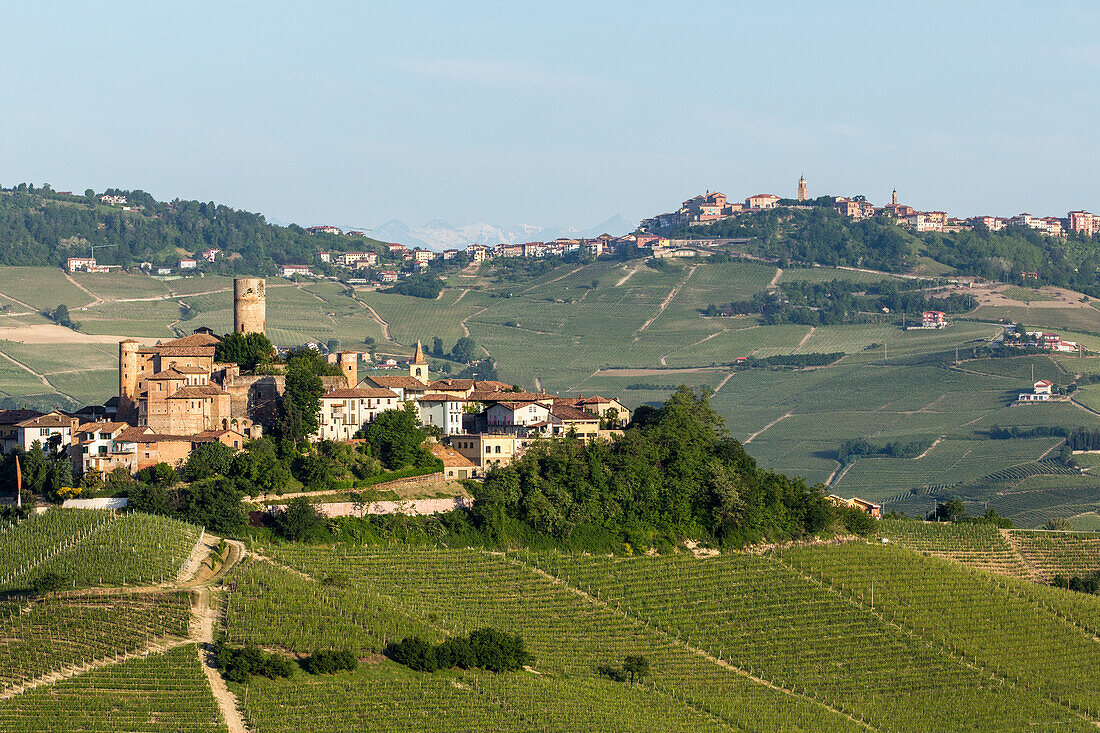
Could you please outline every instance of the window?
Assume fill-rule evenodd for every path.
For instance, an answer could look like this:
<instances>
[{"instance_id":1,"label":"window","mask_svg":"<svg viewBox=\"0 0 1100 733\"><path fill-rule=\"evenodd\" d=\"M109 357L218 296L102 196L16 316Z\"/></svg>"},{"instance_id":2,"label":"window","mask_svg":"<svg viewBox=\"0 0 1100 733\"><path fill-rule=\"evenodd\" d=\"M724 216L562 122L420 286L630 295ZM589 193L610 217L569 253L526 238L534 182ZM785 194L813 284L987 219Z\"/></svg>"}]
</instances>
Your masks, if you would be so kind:
<instances>
[{"instance_id":1,"label":"window","mask_svg":"<svg viewBox=\"0 0 1100 733\"><path fill-rule=\"evenodd\" d=\"M485 450L486 454L490 454L491 452L491 446L486 445Z\"/></svg>"},{"instance_id":2,"label":"window","mask_svg":"<svg viewBox=\"0 0 1100 733\"><path fill-rule=\"evenodd\" d=\"M499 445L498 444L495 448L495 453L500 454L501 452L501 446Z\"/></svg>"}]
</instances>

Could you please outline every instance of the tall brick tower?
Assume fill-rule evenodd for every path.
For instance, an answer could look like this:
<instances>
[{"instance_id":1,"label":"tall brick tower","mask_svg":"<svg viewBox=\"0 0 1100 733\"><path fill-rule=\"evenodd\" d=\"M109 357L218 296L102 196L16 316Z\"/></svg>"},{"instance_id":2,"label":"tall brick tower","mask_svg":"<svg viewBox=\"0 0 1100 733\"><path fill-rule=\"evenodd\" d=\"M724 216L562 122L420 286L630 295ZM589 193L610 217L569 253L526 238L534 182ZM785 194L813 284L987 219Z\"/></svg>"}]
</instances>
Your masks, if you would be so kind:
<instances>
[{"instance_id":1,"label":"tall brick tower","mask_svg":"<svg viewBox=\"0 0 1100 733\"><path fill-rule=\"evenodd\" d=\"M263 278L236 278L234 282L234 331L238 333L264 333L266 324L266 307L265 282Z\"/></svg>"},{"instance_id":2,"label":"tall brick tower","mask_svg":"<svg viewBox=\"0 0 1100 733\"><path fill-rule=\"evenodd\" d=\"M116 419L136 425L138 419L136 402L139 377L138 352L141 345L138 341L131 339L125 339L119 343L119 401Z\"/></svg>"},{"instance_id":3,"label":"tall brick tower","mask_svg":"<svg viewBox=\"0 0 1100 733\"><path fill-rule=\"evenodd\" d=\"M798 182L797 196L797 200L801 202L807 200L807 184L804 176L801 176Z\"/></svg>"},{"instance_id":4,"label":"tall brick tower","mask_svg":"<svg viewBox=\"0 0 1100 733\"><path fill-rule=\"evenodd\" d=\"M346 380L348 388L356 388L358 384L357 366L359 357L358 353L345 351L338 354L338 363Z\"/></svg>"}]
</instances>

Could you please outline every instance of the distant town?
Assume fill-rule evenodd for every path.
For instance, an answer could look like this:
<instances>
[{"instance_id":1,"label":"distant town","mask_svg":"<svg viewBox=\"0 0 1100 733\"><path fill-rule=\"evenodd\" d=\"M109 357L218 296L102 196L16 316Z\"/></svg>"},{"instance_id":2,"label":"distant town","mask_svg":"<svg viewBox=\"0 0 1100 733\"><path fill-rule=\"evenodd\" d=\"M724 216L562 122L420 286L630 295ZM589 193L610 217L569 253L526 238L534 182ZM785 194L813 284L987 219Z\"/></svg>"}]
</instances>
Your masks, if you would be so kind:
<instances>
[{"instance_id":1,"label":"distant town","mask_svg":"<svg viewBox=\"0 0 1100 733\"><path fill-rule=\"evenodd\" d=\"M805 210L825 206L850 219L857 220L882 217L914 232L953 232L980 229L996 232L1011 226L1025 227L1049 236L1065 238L1072 232L1089 238L1100 232L1100 216L1084 210L1068 211L1064 217L1037 216L1024 212L1010 217L987 215L964 218L953 217L941 210L923 211L899 202L896 189L892 192L890 203L877 207L863 197L825 196L810 200L806 178L798 179L796 197L790 200L771 193L754 194L741 201L731 201L726 194L708 191L684 201L677 210L642 220L636 232L618 236L605 233L593 238L561 238L547 242L476 244L440 251L411 247L398 243L383 243L394 263L388 268L375 251L316 251L313 263L287 263L279 265L279 274L285 278L322 276L317 266L323 264L347 272L363 274L362 282L388 285L417 272L427 270L433 261L453 261L457 264L478 263L498 258L534 258L561 257L580 252L596 258L628 249L649 249L654 257L691 257L706 254L706 248L721 244L748 243L741 239L676 238L668 233L780 207ZM179 259L175 267L143 262L139 267L156 276L174 276L200 272L202 262L214 262L225 254L220 249L210 248ZM66 267L69 272L108 272L119 267L98 263L94 255L87 257L68 257ZM313 235L330 235L368 238L361 230L345 231L331 224L307 227L305 231ZM127 211L141 211L120 194L105 194L98 197L100 203Z\"/></svg>"}]
</instances>

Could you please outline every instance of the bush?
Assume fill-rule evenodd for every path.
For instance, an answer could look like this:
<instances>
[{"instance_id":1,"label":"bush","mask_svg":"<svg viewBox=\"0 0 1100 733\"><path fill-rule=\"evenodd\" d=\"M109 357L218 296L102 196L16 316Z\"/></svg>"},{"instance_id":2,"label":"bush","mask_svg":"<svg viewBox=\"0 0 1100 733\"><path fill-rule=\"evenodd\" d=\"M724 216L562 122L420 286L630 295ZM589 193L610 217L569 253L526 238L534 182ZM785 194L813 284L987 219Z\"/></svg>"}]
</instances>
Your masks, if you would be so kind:
<instances>
[{"instance_id":1,"label":"bush","mask_svg":"<svg viewBox=\"0 0 1100 733\"><path fill-rule=\"evenodd\" d=\"M276 654L269 654L251 644L241 647L233 647L220 640L214 647L215 666L226 680L241 683L247 683L252 675L258 675L272 679L291 676L293 672L293 664L286 658Z\"/></svg>"},{"instance_id":2,"label":"bush","mask_svg":"<svg viewBox=\"0 0 1100 733\"><path fill-rule=\"evenodd\" d=\"M296 541L304 540L325 532L325 519L305 497L297 497L289 502L286 508L277 513L274 518L274 530L277 534L285 539Z\"/></svg>"},{"instance_id":3,"label":"bush","mask_svg":"<svg viewBox=\"0 0 1100 733\"><path fill-rule=\"evenodd\" d=\"M354 671L358 665L358 659L352 651L346 649L316 652L299 663L309 674L330 674L340 671Z\"/></svg>"},{"instance_id":4,"label":"bush","mask_svg":"<svg viewBox=\"0 0 1100 733\"><path fill-rule=\"evenodd\" d=\"M469 635L450 638L438 646L434 646L418 637L406 637L400 642L391 646L387 653L392 659L416 671L433 672L439 669L467 669L476 667L499 673L518 669L527 663L529 656L521 637L489 628L472 631Z\"/></svg>"},{"instance_id":5,"label":"bush","mask_svg":"<svg viewBox=\"0 0 1100 733\"><path fill-rule=\"evenodd\" d=\"M65 575L51 570L47 570L35 577L31 584L31 588L36 595L41 595L60 590L68 584L69 580Z\"/></svg>"},{"instance_id":6,"label":"bush","mask_svg":"<svg viewBox=\"0 0 1100 733\"><path fill-rule=\"evenodd\" d=\"M866 536L870 534L874 531L876 524L876 520L864 511L860 509L852 507L844 507L841 511L841 521L845 528L854 534L861 536Z\"/></svg>"}]
</instances>

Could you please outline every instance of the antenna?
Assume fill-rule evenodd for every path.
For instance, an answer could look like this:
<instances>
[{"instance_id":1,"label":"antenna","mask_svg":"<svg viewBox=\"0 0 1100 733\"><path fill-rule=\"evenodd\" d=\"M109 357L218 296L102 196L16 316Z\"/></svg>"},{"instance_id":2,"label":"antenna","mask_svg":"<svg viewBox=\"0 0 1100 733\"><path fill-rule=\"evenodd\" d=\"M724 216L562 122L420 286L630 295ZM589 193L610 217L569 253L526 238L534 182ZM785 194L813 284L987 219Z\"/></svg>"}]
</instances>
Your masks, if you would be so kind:
<instances>
[{"instance_id":1,"label":"antenna","mask_svg":"<svg viewBox=\"0 0 1100 733\"><path fill-rule=\"evenodd\" d=\"M95 260L95 254L94 254L96 246L93 242L90 245L91 254L90 255L91 259ZM98 246L102 249L103 248L117 247L117 244L102 244Z\"/></svg>"}]
</instances>

